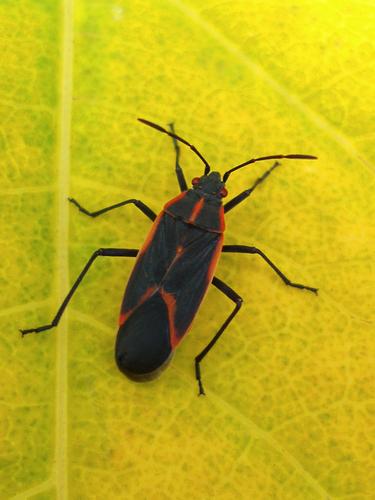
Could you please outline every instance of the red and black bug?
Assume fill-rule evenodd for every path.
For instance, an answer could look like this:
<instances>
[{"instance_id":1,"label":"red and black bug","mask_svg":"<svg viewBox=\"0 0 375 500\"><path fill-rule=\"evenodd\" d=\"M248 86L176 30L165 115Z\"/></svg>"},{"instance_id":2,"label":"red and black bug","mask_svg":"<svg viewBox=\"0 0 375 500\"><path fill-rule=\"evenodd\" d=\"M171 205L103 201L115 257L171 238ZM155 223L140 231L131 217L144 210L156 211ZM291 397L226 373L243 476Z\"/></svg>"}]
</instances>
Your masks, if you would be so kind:
<instances>
[{"instance_id":1,"label":"red and black bug","mask_svg":"<svg viewBox=\"0 0 375 500\"><path fill-rule=\"evenodd\" d=\"M231 173L252 163L270 159L316 159L316 156L295 154L285 155L274 155L252 159L238 165L225 172L222 178L218 172L211 172L209 164L194 146L176 134L172 123L169 131L147 120L138 120L172 137L176 153L175 170L181 193L166 204L158 216L140 200L129 199L91 213L72 198L68 198L81 212L91 217L96 217L124 205L133 204L153 222L149 234L140 250L132 249L102 248L93 253L58 310L56 315L50 324L31 329L21 330L22 334L42 332L57 326L66 307L78 286L94 261L99 256L124 257L136 257L135 265L127 285L121 308L115 351L115 359L120 370L133 381L144 381L154 379L169 363L175 349L190 327L209 285L212 284L236 304L234 309L207 345L195 358L195 372L199 387L199 394L204 394L199 364L215 344L241 307L242 299L233 289L214 275L219 256L223 252L257 254L274 270L287 285L317 293L317 289L290 281L262 251L253 246L235 245L223 245L223 235L225 228L224 214L248 198L255 188L266 179L279 164L275 162L253 185L223 205L222 199L228 195L225 184ZM180 152L178 141L188 145L204 164L204 175L192 179L192 188L188 189L184 174L179 162Z\"/></svg>"}]
</instances>

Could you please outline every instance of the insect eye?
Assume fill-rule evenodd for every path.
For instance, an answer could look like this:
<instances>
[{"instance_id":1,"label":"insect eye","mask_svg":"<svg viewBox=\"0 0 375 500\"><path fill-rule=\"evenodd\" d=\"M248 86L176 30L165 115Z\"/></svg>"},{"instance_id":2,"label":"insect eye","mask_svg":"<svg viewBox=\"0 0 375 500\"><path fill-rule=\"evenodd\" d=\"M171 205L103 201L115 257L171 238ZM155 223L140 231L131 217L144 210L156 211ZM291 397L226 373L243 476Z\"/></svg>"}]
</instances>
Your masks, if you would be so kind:
<instances>
[{"instance_id":1,"label":"insect eye","mask_svg":"<svg viewBox=\"0 0 375 500\"><path fill-rule=\"evenodd\" d=\"M219 192L220 197L223 198L227 196L228 192L226 188L224 187L222 187Z\"/></svg>"},{"instance_id":2,"label":"insect eye","mask_svg":"<svg viewBox=\"0 0 375 500\"><path fill-rule=\"evenodd\" d=\"M196 177L192 179L192 185L195 186L199 184L200 180L200 178L198 177Z\"/></svg>"}]
</instances>

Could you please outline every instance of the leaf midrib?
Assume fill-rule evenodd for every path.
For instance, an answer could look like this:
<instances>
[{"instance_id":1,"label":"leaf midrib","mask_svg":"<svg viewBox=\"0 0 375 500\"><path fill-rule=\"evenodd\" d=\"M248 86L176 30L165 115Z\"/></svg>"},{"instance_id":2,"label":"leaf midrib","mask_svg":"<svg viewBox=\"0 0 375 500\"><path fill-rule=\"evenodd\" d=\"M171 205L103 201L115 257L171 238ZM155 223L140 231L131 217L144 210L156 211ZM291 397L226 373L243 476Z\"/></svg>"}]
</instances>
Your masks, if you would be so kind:
<instances>
[{"instance_id":1,"label":"leaf midrib","mask_svg":"<svg viewBox=\"0 0 375 500\"><path fill-rule=\"evenodd\" d=\"M58 153L58 182L56 234L57 302L61 303L69 289L69 213L67 199L69 195L70 161L71 157L70 152L71 120L73 75L73 43L74 21L74 0L63 0L61 44L62 63L60 77L60 93ZM55 448L55 467L56 495L58 500L64 500L68 498L68 486L67 427L68 419L67 396L67 380L68 370L67 363L68 355L67 332L68 314L65 313L59 325L59 333L56 337L56 407Z\"/></svg>"}]
</instances>

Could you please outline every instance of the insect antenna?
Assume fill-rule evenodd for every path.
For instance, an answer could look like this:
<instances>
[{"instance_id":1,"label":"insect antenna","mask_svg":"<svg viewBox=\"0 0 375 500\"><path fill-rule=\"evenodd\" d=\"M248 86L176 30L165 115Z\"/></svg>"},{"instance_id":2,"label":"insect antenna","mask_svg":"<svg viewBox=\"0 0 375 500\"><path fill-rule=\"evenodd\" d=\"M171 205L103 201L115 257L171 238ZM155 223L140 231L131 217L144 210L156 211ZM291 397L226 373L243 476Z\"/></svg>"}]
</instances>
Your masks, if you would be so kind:
<instances>
[{"instance_id":1,"label":"insect antenna","mask_svg":"<svg viewBox=\"0 0 375 500\"><path fill-rule=\"evenodd\" d=\"M251 159L232 168L223 174L223 182L226 182L230 174L235 171L249 164L254 163L260 161L272 159L284 159L282 158L289 159L317 159L317 157L310 155L295 154L291 154L287 155L274 155L256 158L255 159Z\"/></svg>"},{"instance_id":2,"label":"insect antenna","mask_svg":"<svg viewBox=\"0 0 375 500\"><path fill-rule=\"evenodd\" d=\"M151 127L172 137L188 146L201 160L204 163L205 167L204 175L207 175L210 171L210 166L203 156L202 155L195 147L195 146L191 144L184 139L177 135L150 121L140 118L138 118L139 121Z\"/></svg>"}]
</instances>

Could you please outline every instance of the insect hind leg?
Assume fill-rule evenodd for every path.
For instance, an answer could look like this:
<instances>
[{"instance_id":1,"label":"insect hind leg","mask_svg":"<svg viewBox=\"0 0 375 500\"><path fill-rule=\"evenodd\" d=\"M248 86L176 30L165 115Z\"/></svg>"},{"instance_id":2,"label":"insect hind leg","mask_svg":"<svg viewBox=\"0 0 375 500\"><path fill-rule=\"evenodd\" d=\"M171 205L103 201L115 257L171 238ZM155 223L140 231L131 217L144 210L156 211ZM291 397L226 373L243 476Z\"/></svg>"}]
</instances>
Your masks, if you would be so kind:
<instances>
[{"instance_id":1,"label":"insect hind leg","mask_svg":"<svg viewBox=\"0 0 375 500\"><path fill-rule=\"evenodd\" d=\"M198 380L199 391L198 395L204 395L205 393L203 387L201 378L200 363L203 359L209 352L219 339L225 330L236 315L241 307L244 300L231 288L225 283L221 280L214 276L212 283L215 287L223 293L231 300L236 304L234 309L224 322L218 331L207 345L195 358L195 371L197 382Z\"/></svg>"}]
</instances>

